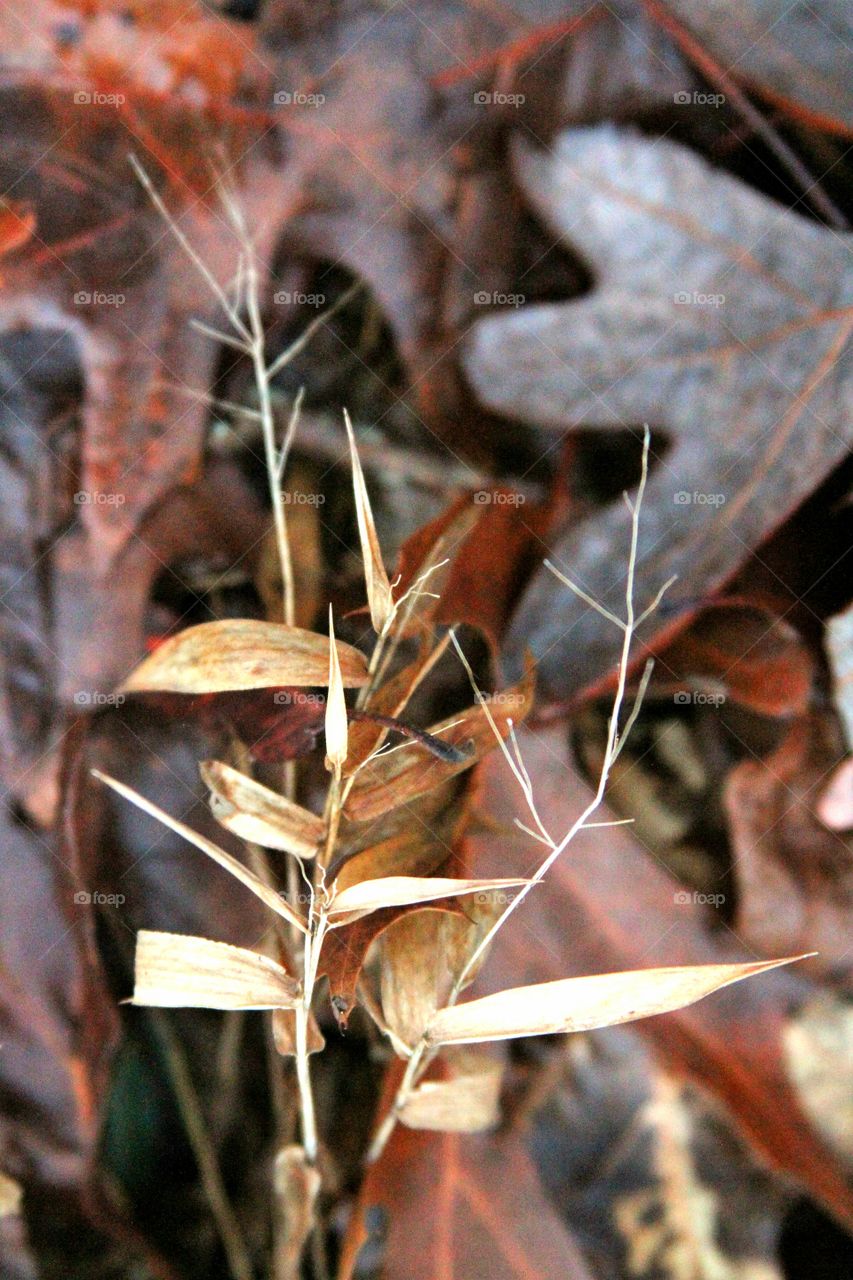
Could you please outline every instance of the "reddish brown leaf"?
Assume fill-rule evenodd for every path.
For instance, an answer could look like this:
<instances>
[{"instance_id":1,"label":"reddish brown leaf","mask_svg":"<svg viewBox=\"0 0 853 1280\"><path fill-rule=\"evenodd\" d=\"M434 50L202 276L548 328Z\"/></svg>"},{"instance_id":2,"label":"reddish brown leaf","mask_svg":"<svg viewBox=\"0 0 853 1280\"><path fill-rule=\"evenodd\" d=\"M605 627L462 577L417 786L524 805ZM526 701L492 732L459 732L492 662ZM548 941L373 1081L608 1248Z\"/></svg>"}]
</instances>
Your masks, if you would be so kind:
<instances>
[{"instance_id":1,"label":"reddish brown leaf","mask_svg":"<svg viewBox=\"0 0 853 1280\"><path fill-rule=\"evenodd\" d=\"M328 976L330 997L333 1010L340 1026L345 1029L353 1006L356 1002L357 984L371 945L392 923L411 912L429 910L464 914L464 908L454 898L432 902L425 908L421 903L379 910L328 933L325 939L320 959L319 974Z\"/></svg>"},{"instance_id":2,"label":"reddish brown leaf","mask_svg":"<svg viewBox=\"0 0 853 1280\"><path fill-rule=\"evenodd\" d=\"M810 654L798 633L769 607L736 599L725 599L702 611L676 640L656 655L654 688L708 690L765 715L790 716L801 714L807 708L812 688L814 665Z\"/></svg>"},{"instance_id":3,"label":"reddish brown leaf","mask_svg":"<svg viewBox=\"0 0 853 1280\"><path fill-rule=\"evenodd\" d=\"M544 1196L537 1175L519 1137L414 1132L399 1126L379 1162L370 1170L362 1190L340 1272L341 1280L351 1277L367 1213L379 1207L387 1216L384 1280L587 1280L591 1277L577 1247Z\"/></svg>"},{"instance_id":4,"label":"reddish brown leaf","mask_svg":"<svg viewBox=\"0 0 853 1280\"><path fill-rule=\"evenodd\" d=\"M753 947L768 955L780 941L819 952L815 965L835 979L850 979L853 963L850 945L850 914L853 907L853 838L828 829L815 812L823 784L840 758L840 747L829 722L814 717L801 719L791 729L781 744L766 760L747 760L734 767L725 783L724 798L733 847L734 873L738 887L737 932Z\"/></svg>"}]
</instances>

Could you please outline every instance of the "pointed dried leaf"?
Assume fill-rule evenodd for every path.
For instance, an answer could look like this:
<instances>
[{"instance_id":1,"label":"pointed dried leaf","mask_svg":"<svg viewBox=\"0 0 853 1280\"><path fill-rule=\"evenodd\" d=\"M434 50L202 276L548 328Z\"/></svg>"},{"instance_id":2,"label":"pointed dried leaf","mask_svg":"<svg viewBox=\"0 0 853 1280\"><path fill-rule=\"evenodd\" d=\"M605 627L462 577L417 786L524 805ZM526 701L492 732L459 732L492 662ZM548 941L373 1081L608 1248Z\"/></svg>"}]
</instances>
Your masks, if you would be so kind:
<instances>
[{"instance_id":1,"label":"pointed dried leaf","mask_svg":"<svg viewBox=\"0 0 853 1280\"><path fill-rule=\"evenodd\" d=\"M329 630L331 643L329 648L328 691L325 716L325 734L327 766L340 770L345 762L348 754L348 727L347 712L340 666L334 639L334 628L331 605L329 611Z\"/></svg>"},{"instance_id":2,"label":"pointed dried leaf","mask_svg":"<svg viewBox=\"0 0 853 1280\"><path fill-rule=\"evenodd\" d=\"M344 415L351 453L356 513L364 568L368 602L373 627L377 634L381 633L394 611L394 603L388 578L384 565L369 498L348 412L344 409Z\"/></svg>"},{"instance_id":3,"label":"pointed dried leaf","mask_svg":"<svg viewBox=\"0 0 853 1280\"><path fill-rule=\"evenodd\" d=\"M313 859L324 836L324 824L319 817L223 762L212 760L199 765L202 778L211 791L210 806L213 815L222 826L246 841L291 853L303 859Z\"/></svg>"},{"instance_id":4,"label":"pointed dried leaf","mask_svg":"<svg viewBox=\"0 0 853 1280\"><path fill-rule=\"evenodd\" d=\"M333 896L329 909L329 916L368 911L476 893L516 888L526 883L524 879L514 878L490 879L458 879L438 877L390 876L359 882Z\"/></svg>"},{"instance_id":5,"label":"pointed dried leaf","mask_svg":"<svg viewBox=\"0 0 853 1280\"><path fill-rule=\"evenodd\" d=\"M440 1010L429 1027L428 1038L432 1044L469 1043L536 1035L582 1031L625 1022L682 1008L732 983L804 957L798 956L749 963L656 968L560 980L510 989L483 998Z\"/></svg>"},{"instance_id":6,"label":"pointed dried leaf","mask_svg":"<svg viewBox=\"0 0 853 1280\"><path fill-rule=\"evenodd\" d=\"M449 1076L445 1079L423 1081L411 1094L399 1113L399 1119L410 1129L472 1133L494 1128L500 1118L499 1099L502 1076L502 1062L476 1054L458 1055L449 1065Z\"/></svg>"},{"instance_id":7,"label":"pointed dried leaf","mask_svg":"<svg viewBox=\"0 0 853 1280\"><path fill-rule=\"evenodd\" d=\"M191 1007L227 1010L263 1009L293 1007L300 994L299 983L274 961L260 953L204 938L142 929L138 934L135 964L134 1004L161 1007Z\"/></svg>"},{"instance_id":8,"label":"pointed dried leaf","mask_svg":"<svg viewBox=\"0 0 853 1280\"><path fill-rule=\"evenodd\" d=\"M169 691L187 694L198 694L279 686L323 686L327 681L330 656L330 639L317 633L281 624L249 619L225 619L191 627L166 640L133 671L121 687L122 692ZM367 682L367 665L362 653L348 645L339 642L336 647L344 686L359 687Z\"/></svg>"},{"instance_id":9,"label":"pointed dried leaf","mask_svg":"<svg viewBox=\"0 0 853 1280\"><path fill-rule=\"evenodd\" d=\"M229 853L182 822L176 819L131 788L98 770L92 770L92 774L128 800L200 849L247 887L270 908L293 924L303 932L307 932L303 920L284 898Z\"/></svg>"}]
</instances>

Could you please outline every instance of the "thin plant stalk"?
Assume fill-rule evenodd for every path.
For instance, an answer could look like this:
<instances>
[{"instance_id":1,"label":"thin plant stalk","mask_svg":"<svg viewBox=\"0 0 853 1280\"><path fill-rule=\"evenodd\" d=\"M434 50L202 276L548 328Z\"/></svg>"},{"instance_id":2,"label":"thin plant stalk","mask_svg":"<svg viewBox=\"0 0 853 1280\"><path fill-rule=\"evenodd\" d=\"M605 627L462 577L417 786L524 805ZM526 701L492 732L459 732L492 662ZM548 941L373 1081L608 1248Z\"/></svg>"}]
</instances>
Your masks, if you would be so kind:
<instances>
[{"instance_id":1,"label":"thin plant stalk","mask_svg":"<svg viewBox=\"0 0 853 1280\"><path fill-rule=\"evenodd\" d=\"M454 633L452 639L513 774L519 784L538 831L531 833L550 850L534 873L507 905L470 954L454 982L447 1001L448 1006L455 1004L470 975L498 933L536 885L540 883L553 865L602 804L613 765L624 743L626 734L620 734L619 723L624 703L631 660L631 650L638 623L648 617L661 598L668 583L659 591L652 604L637 619L634 590L638 551L640 516L648 475L650 431L645 427L641 476L634 502L624 496L631 516L631 531L625 589L625 617L621 619L593 601L588 601L622 630L622 642L617 671L617 680L609 717L605 749L594 795L559 841L552 840L538 811L531 782L513 735L514 755L499 732L485 701L477 688L472 671ZM413 1049L394 1101L377 1130L367 1156L368 1163L375 1162L382 1153L395 1127L399 1115L432 1055L425 1034ZM626 732L634 725L651 672L648 666L641 682L639 695L628 717Z\"/></svg>"}]
</instances>

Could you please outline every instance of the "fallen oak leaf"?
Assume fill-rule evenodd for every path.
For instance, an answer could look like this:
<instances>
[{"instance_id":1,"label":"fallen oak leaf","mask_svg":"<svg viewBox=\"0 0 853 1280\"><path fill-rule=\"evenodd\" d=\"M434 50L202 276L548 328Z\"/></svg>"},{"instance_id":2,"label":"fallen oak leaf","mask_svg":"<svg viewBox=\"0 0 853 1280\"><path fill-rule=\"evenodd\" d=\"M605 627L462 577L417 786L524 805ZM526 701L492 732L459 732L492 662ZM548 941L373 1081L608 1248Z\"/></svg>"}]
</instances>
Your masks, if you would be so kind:
<instances>
[{"instance_id":1,"label":"fallen oak leaf","mask_svg":"<svg viewBox=\"0 0 853 1280\"><path fill-rule=\"evenodd\" d=\"M486 407L553 432L583 426L613 429L647 421L673 436L673 446L652 472L646 492L634 597L645 607L662 581L680 575L668 594L668 622L659 614L659 649L689 620L695 598L705 598L734 573L749 552L846 455L853 433L843 406L851 372L845 354L853 327L849 257L844 238L786 211L671 141L643 138L628 130L601 126L564 132L548 154L517 142L514 166L529 199L553 231L568 238L599 270L600 285L590 294L571 303L522 308L515 315L486 317L475 325L465 360L468 376ZM617 630L567 588L556 588L551 574L537 574L514 617L506 644L517 665L527 645L543 656L540 673L546 694L566 701L610 673L621 639ZM602 605L616 607L623 585L612 565L623 560L624 519L613 507L568 530L558 543L554 559Z\"/></svg>"}]
</instances>

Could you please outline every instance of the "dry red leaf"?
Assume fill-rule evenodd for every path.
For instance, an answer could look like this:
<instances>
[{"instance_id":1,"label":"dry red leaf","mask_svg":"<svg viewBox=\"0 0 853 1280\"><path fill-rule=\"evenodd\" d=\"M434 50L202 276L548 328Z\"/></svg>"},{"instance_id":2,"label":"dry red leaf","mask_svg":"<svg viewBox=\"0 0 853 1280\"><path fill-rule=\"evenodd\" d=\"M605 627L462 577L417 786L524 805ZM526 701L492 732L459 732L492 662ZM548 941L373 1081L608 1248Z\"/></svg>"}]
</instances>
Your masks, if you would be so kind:
<instances>
[{"instance_id":1,"label":"dry red leaf","mask_svg":"<svg viewBox=\"0 0 853 1280\"><path fill-rule=\"evenodd\" d=\"M706 687L739 704L768 716L792 716L804 713L809 703L814 674L814 662L800 635L775 609L758 602L729 597L703 609L680 636L660 652L655 652L654 689L693 689Z\"/></svg>"},{"instance_id":2,"label":"dry red leaf","mask_svg":"<svg viewBox=\"0 0 853 1280\"><path fill-rule=\"evenodd\" d=\"M832 979L849 982L853 965L850 944L850 914L853 907L853 837L830 829L817 814L822 788L841 756L841 749L831 722L815 715L798 720L766 760L746 760L734 767L726 781L723 794L733 848L733 867L738 893L735 929L753 947L766 954L784 938L787 945L802 946L819 953L815 965Z\"/></svg>"},{"instance_id":3,"label":"dry red leaf","mask_svg":"<svg viewBox=\"0 0 853 1280\"><path fill-rule=\"evenodd\" d=\"M348 1280L357 1257L365 1214L379 1207L387 1216L383 1277L387 1280L552 1280L592 1280L581 1254L543 1194L537 1175L519 1137L417 1132L399 1126L379 1162L367 1173L340 1270L340 1280Z\"/></svg>"}]
</instances>

